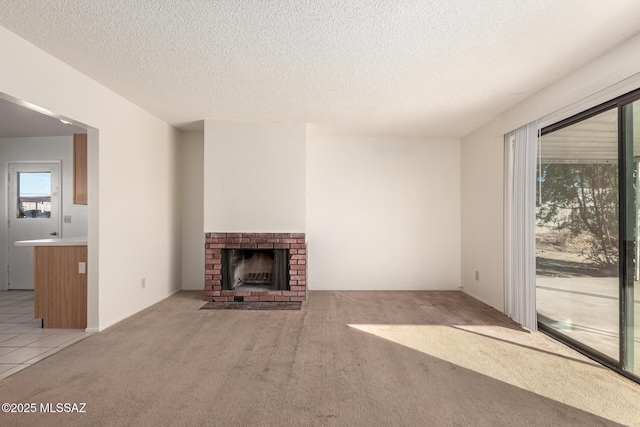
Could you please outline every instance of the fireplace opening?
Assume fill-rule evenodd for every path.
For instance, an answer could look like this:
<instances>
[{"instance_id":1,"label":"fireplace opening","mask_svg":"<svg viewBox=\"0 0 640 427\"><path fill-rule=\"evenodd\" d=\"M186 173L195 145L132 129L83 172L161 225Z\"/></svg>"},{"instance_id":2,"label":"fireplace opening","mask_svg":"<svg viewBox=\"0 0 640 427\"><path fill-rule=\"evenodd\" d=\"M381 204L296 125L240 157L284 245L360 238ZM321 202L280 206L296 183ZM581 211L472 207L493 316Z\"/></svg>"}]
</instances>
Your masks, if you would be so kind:
<instances>
[{"instance_id":1,"label":"fireplace opening","mask_svg":"<svg viewBox=\"0 0 640 427\"><path fill-rule=\"evenodd\" d=\"M222 290L255 292L264 291L274 291L289 290L289 281L288 268L289 250L285 249L222 249Z\"/></svg>"}]
</instances>

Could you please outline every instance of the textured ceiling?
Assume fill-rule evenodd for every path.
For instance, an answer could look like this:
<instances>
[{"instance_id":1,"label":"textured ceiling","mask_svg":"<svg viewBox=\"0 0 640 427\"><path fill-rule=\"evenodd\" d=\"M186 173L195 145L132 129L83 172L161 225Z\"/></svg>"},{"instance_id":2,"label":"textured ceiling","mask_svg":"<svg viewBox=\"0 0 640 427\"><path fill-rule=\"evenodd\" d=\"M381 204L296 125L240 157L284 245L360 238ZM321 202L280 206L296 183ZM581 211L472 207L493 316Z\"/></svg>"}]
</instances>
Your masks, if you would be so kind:
<instances>
[{"instance_id":1,"label":"textured ceiling","mask_svg":"<svg viewBox=\"0 0 640 427\"><path fill-rule=\"evenodd\" d=\"M401 0L283 0L221 1L190 0L0 0L0 24L166 121L180 127L202 119L309 122L317 132L381 135L393 134L460 138L501 112L640 31L640 6L637 0L453 0L431 1Z\"/></svg>"}]
</instances>

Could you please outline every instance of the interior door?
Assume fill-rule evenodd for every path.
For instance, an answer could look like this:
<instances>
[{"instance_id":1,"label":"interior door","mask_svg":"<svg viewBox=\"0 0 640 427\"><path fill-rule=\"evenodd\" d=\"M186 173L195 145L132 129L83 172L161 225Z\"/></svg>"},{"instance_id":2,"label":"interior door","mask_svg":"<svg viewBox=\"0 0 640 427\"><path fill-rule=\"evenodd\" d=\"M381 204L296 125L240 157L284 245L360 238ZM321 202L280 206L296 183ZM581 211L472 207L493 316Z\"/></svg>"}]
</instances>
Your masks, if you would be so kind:
<instances>
[{"instance_id":1,"label":"interior door","mask_svg":"<svg viewBox=\"0 0 640 427\"><path fill-rule=\"evenodd\" d=\"M9 164L8 219L8 289L33 289L34 269L32 247L18 247L14 246L14 241L41 239L61 237L60 210L60 162L51 162L49 163L13 163Z\"/></svg>"}]
</instances>

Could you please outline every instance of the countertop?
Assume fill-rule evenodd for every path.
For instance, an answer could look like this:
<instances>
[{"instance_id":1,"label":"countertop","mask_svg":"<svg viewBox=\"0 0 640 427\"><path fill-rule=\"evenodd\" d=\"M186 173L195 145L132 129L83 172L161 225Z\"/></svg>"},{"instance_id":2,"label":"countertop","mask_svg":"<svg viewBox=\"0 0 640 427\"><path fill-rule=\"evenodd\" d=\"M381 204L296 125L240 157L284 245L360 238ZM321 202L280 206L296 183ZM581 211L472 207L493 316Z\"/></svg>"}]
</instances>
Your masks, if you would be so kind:
<instances>
[{"instance_id":1,"label":"countertop","mask_svg":"<svg viewBox=\"0 0 640 427\"><path fill-rule=\"evenodd\" d=\"M87 237L85 236L80 237L71 237L55 238L47 239L31 240L15 241L14 244L16 246L80 246L87 246Z\"/></svg>"}]
</instances>

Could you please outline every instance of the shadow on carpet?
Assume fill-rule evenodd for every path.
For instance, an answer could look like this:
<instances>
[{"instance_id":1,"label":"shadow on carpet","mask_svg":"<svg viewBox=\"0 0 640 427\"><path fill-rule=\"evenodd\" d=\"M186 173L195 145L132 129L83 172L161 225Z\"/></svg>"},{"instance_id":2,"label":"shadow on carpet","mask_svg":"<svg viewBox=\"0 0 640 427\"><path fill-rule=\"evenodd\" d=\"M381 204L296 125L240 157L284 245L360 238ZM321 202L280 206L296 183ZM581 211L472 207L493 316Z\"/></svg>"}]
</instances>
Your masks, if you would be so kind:
<instances>
[{"instance_id":1,"label":"shadow on carpet","mask_svg":"<svg viewBox=\"0 0 640 427\"><path fill-rule=\"evenodd\" d=\"M203 310L300 310L302 302L208 302L199 309Z\"/></svg>"}]
</instances>

